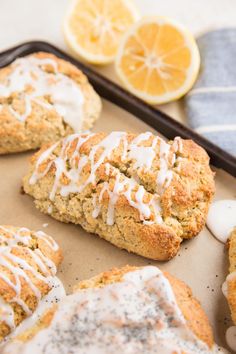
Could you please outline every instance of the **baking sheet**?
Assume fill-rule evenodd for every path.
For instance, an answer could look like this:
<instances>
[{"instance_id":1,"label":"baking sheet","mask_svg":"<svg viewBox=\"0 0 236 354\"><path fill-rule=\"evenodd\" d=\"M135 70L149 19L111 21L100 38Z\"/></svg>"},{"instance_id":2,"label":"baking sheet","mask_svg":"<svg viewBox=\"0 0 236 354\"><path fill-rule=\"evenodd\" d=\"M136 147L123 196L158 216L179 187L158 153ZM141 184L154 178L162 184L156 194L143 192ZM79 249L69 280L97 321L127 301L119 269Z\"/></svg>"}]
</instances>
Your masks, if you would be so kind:
<instances>
[{"instance_id":1,"label":"baking sheet","mask_svg":"<svg viewBox=\"0 0 236 354\"><path fill-rule=\"evenodd\" d=\"M192 129L183 124L184 120L182 101L174 102L161 106L161 109L149 105L133 95L119 85L114 82L117 78L113 68L109 77L112 81L97 72L103 70L98 68L95 70L82 62L51 44L47 42L37 41L25 42L0 53L0 67L10 64L15 59L20 56L24 56L39 51L49 52L59 57L72 63L86 74L90 82L94 87L100 96L115 104L129 112L135 115L144 122L148 124L153 128L158 130L172 140L176 136L181 135L183 138L192 139L206 149L212 160L212 164L217 167L224 169L236 178L236 158L196 132ZM164 112L171 111L171 107L174 108L173 116L175 119Z\"/></svg>"},{"instance_id":2,"label":"baking sheet","mask_svg":"<svg viewBox=\"0 0 236 354\"><path fill-rule=\"evenodd\" d=\"M184 242L178 255L172 260L168 262L159 262L151 261L119 249L97 236L86 233L81 227L70 224L64 224L41 213L34 207L33 199L21 193L21 181L28 168L28 161L33 152L4 156L0 156L0 174L1 178L0 191L1 206L0 211L0 224L7 224L26 227L36 230L42 230L54 237L63 250L64 260L59 269L59 277L63 282L69 294L72 290L73 286L80 280L88 278L113 267L120 267L127 264L139 266L152 264L170 272L187 283L192 289L194 294L200 301L208 316L213 327L216 341L219 345L225 346L224 333L231 324L229 310L225 299L221 291L221 285L226 277L228 265L226 252L224 246L214 238L206 228L193 240ZM123 130L138 133L148 131L156 132L144 123L133 116L107 101L103 101L103 109L102 116L95 126L93 131L103 131L108 132L116 130ZM221 170L217 170L216 177L216 192L215 199L236 199L236 180L231 176ZM49 225L43 228L44 223Z\"/></svg>"}]
</instances>

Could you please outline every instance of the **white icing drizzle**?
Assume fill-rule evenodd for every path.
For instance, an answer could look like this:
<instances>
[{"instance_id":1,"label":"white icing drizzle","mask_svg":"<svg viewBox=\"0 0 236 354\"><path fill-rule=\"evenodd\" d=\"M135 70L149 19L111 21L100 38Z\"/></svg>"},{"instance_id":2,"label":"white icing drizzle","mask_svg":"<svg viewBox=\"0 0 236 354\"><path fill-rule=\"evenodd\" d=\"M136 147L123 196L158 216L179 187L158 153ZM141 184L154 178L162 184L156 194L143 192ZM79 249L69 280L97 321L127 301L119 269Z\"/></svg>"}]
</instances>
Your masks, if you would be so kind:
<instances>
[{"instance_id":1,"label":"white icing drizzle","mask_svg":"<svg viewBox=\"0 0 236 354\"><path fill-rule=\"evenodd\" d=\"M232 272L227 276L225 281L222 286L222 291L225 297L227 298L228 294L228 282L233 281L231 280L236 280L236 271Z\"/></svg>"},{"instance_id":2,"label":"white icing drizzle","mask_svg":"<svg viewBox=\"0 0 236 354\"><path fill-rule=\"evenodd\" d=\"M197 354L219 353L219 349L215 347L211 349L191 331L176 301L171 285L161 271L155 267L150 266L127 273L120 282L107 285L102 288L93 288L81 290L63 299L59 304L50 325L36 334L32 339L24 343L17 341L10 343L3 349L2 353L41 354L57 354L70 352L70 354L118 354L122 352L132 354L168 354L179 353Z\"/></svg>"},{"instance_id":3,"label":"white icing drizzle","mask_svg":"<svg viewBox=\"0 0 236 354\"><path fill-rule=\"evenodd\" d=\"M129 146L128 158L135 160L134 168L141 168L147 171L151 169L154 160L156 156L155 148L157 144L157 141L161 138L155 137L153 140L151 146L147 146L139 145L142 143L148 140L153 137L152 133L148 132L140 134L139 134L135 139L134 138Z\"/></svg>"},{"instance_id":4,"label":"white icing drizzle","mask_svg":"<svg viewBox=\"0 0 236 354\"><path fill-rule=\"evenodd\" d=\"M105 172L108 177L110 173L110 165L111 164L107 163L105 165Z\"/></svg>"},{"instance_id":5,"label":"white icing drizzle","mask_svg":"<svg viewBox=\"0 0 236 354\"><path fill-rule=\"evenodd\" d=\"M139 135L133 140L129 146L129 150L128 155L130 159L135 159L136 161L133 168L143 169L145 172L151 169L154 160L156 156L156 151L155 149L158 143L160 144L160 154L159 158L160 164L160 169L157 174L156 182L159 190L158 190L160 194L169 186L173 177L173 173L172 168L177 160L175 153L173 153L171 162L169 162L169 157L171 145L165 142L164 140L157 136L153 137L153 133L147 132ZM179 137L175 137L173 144L174 152L179 152L181 153L183 149L182 145L182 141ZM139 145L147 141L152 138L152 142L151 146Z\"/></svg>"},{"instance_id":6,"label":"white icing drizzle","mask_svg":"<svg viewBox=\"0 0 236 354\"><path fill-rule=\"evenodd\" d=\"M236 200L220 200L213 203L210 207L207 219L207 225L210 230L215 237L220 241L224 243L226 242L231 232L236 225Z\"/></svg>"},{"instance_id":7,"label":"white icing drizzle","mask_svg":"<svg viewBox=\"0 0 236 354\"><path fill-rule=\"evenodd\" d=\"M128 178L121 174L119 171L115 170L116 176L114 186L112 190L108 182L104 182L103 187L99 196L98 205L95 201L95 206L94 210L93 217L97 217L99 215L101 202L103 198L104 193L107 192L109 199L108 209L107 216L107 225L114 225L115 210L115 206L119 197L122 195L125 196L130 205L139 211L140 216L140 220L147 224L152 222L144 220L150 218L152 211L155 215L155 222L160 223L162 222L162 218L160 214L161 210L159 203L159 198L157 195L153 195L149 203L145 203L143 199L144 198L145 190L143 186L138 184L133 178ZM135 190L135 201L132 199L132 194ZM114 170L113 166L110 168Z\"/></svg>"},{"instance_id":8,"label":"white icing drizzle","mask_svg":"<svg viewBox=\"0 0 236 354\"><path fill-rule=\"evenodd\" d=\"M23 227L16 231L16 232L3 226L0 226L0 238L0 242L10 247L15 246L19 243L21 243L26 246L28 246L31 239L30 235L28 233L29 230L27 228L23 228ZM9 237L1 233L1 231L11 235L11 237Z\"/></svg>"},{"instance_id":9,"label":"white icing drizzle","mask_svg":"<svg viewBox=\"0 0 236 354\"><path fill-rule=\"evenodd\" d=\"M56 304L60 302L66 295L64 287L61 281L56 277L54 277L54 281L52 289L41 299L38 306L32 315L28 317L19 324L11 334L6 337L0 345L0 349L6 342L15 338L31 328L40 320L45 313L45 312L51 308L53 304ZM13 312L11 307L8 305L10 310L12 311L13 315L14 316L14 312ZM3 321L7 323L7 318ZM13 325L14 323L14 317L13 318ZM0 301L1 303L1 299L0 297Z\"/></svg>"},{"instance_id":10,"label":"white icing drizzle","mask_svg":"<svg viewBox=\"0 0 236 354\"><path fill-rule=\"evenodd\" d=\"M174 140L173 145L174 149L177 153L178 150L180 154L181 153L183 152L183 142L181 138L180 137L176 137Z\"/></svg>"},{"instance_id":11,"label":"white icing drizzle","mask_svg":"<svg viewBox=\"0 0 236 354\"><path fill-rule=\"evenodd\" d=\"M9 106L9 109L16 119L23 122L31 115L32 109L32 102L40 105L48 110L54 109L75 132L80 132L82 125L82 120L84 97L78 83L67 76L59 72L57 62L50 58L37 58L33 56L23 58L19 58L10 65L11 71L4 82L0 83L0 96L5 98L9 97L14 93L19 92L23 95L25 104L24 113L20 113L11 106ZM50 73L42 69L46 66L49 66L54 71ZM50 103L45 100L45 96L50 97Z\"/></svg>"},{"instance_id":12,"label":"white icing drizzle","mask_svg":"<svg viewBox=\"0 0 236 354\"><path fill-rule=\"evenodd\" d=\"M9 271L9 274L0 271L0 277L14 292L15 296L7 303L4 299L0 297L0 309L1 321L5 322L10 328L11 330L15 328L14 313L11 303L16 303L21 306L28 317L32 312L21 296L22 284L22 278L31 290L39 303L42 297L41 292L32 280L29 274L33 275L33 278L42 281L51 288L54 286L56 267L53 261L44 255L39 248L33 250L29 248L31 240L30 231L25 228L20 228L16 231L0 225L0 266ZM42 240L54 251L58 250L58 246L52 238L41 231L39 231L34 234L40 240ZM22 259L20 255L16 255L13 251L20 251L24 246L24 251L28 253L29 260ZM30 263L32 259L40 270L39 273Z\"/></svg>"},{"instance_id":13,"label":"white icing drizzle","mask_svg":"<svg viewBox=\"0 0 236 354\"><path fill-rule=\"evenodd\" d=\"M53 151L55 150L58 145L58 143L56 143L54 144L43 152L39 157L37 161L36 166L37 174L35 173L31 176L30 180L30 184L35 184L37 181L39 179L45 175L46 175L50 168L52 164L48 163L48 165L46 169L43 173L40 174L38 170L39 166L45 161L48 160Z\"/></svg>"},{"instance_id":14,"label":"white icing drizzle","mask_svg":"<svg viewBox=\"0 0 236 354\"><path fill-rule=\"evenodd\" d=\"M164 145L162 140L160 144L160 170L157 176L157 184L159 187L161 193L165 187L168 187L172 179L173 175L173 173L171 169L169 168L168 163L168 157L170 149L170 145L165 143ZM172 158L172 163L175 162L175 158L174 161Z\"/></svg>"},{"instance_id":15,"label":"white icing drizzle","mask_svg":"<svg viewBox=\"0 0 236 354\"><path fill-rule=\"evenodd\" d=\"M92 215L96 219L100 213L100 206L105 192L109 198L107 217L107 225L113 225L115 216L115 206L119 197L124 196L132 207L138 210L140 215L140 220L147 224L155 222L162 223L160 200L160 196L171 183L173 176L173 167L177 159L176 153L180 150L182 151L182 142L180 138L175 139L173 145L171 162L170 159L170 153L171 145L167 143L162 139L149 132L141 134L136 137L129 143L125 132L112 132L101 141L92 147L88 155L80 154L80 147L95 134L74 134L64 139L58 157L53 154L60 142L53 145L45 151L39 156L33 173L29 181L32 185L47 174L53 164L56 169L53 186L49 195L49 199L53 202L58 191L64 198L71 193L80 193L90 184L96 184L97 171L103 163L105 166L105 174L114 179L113 187L109 182L105 181L98 197L93 197L93 202L94 210ZM143 170L146 172L151 169L153 162L156 157L158 143L160 152L159 156L160 168L157 172L156 181L158 193L154 194L149 202L144 201L145 190L143 186L139 184L138 176L132 177L127 177L116 168L109 163L111 156L120 147L122 148L121 161L134 161L133 168L138 171ZM86 165L90 166L90 172L86 180L80 175ZM69 157L68 152L75 139L77 139L77 145L71 157ZM69 181L66 185L61 182L61 176L65 176ZM40 168L41 164L46 164L44 171L40 172ZM69 159L70 168L68 171L67 164ZM150 220L151 215L154 215L154 219Z\"/></svg>"},{"instance_id":16,"label":"white icing drizzle","mask_svg":"<svg viewBox=\"0 0 236 354\"><path fill-rule=\"evenodd\" d=\"M36 234L37 238L43 240L53 251L57 251L59 250L59 246L51 236L46 234L42 231L37 231L36 233L35 231L35 236Z\"/></svg>"}]
</instances>

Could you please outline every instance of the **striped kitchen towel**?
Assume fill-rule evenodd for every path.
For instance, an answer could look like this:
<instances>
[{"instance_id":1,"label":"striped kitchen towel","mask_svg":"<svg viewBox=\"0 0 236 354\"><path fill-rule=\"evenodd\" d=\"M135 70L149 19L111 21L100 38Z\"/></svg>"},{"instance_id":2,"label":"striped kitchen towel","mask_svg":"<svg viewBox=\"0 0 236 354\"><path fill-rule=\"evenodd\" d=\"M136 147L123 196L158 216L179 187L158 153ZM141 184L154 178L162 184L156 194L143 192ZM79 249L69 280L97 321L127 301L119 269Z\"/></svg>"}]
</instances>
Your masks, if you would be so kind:
<instances>
[{"instance_id":1,"label":"striped kitchen towel","mask_svg":"<svg viewBox=\"0 0 236 354\"><path fill-rule=\"evenodd\" d=\"M201 58L201 67L198 79L195 85L185 98L185 106L189 125L197 132L201 134L236 157L236 28L225 28L216 30L206 33L198 38L197 42L199 47Z\"/></svg>"}]
</instances>

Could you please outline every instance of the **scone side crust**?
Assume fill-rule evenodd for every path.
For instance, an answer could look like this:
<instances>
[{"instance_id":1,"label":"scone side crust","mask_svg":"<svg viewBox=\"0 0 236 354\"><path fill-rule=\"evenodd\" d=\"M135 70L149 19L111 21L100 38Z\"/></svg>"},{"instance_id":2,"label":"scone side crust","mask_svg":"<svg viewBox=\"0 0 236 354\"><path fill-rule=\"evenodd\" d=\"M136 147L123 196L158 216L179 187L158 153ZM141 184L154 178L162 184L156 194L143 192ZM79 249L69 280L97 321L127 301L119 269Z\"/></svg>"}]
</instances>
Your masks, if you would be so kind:
<instances>
[{"instance_id":1,"label":"scone side crust","mask_svg":"<svg viewBox=\"0 0 236 354\"><path fill-rule=\"evenodd\" d=\"M53 108L49 110L46 106L49 99L48 97L43 97L43 104L39 104L37 100L31 102L31 114L23 121L19 121L14 115L11 110L11 105L15 109L23 114L26 109L24 99L17 93L11 94L11 100L0 96L0 119L1 123L0 130L0 154L10 153L39 148L42 144L55 141L73 132L73 129L63 120L61 115ZM43 60L53 60L56 64L58 68L58 72L63 74L78 84L84 96L83 113L81 118L82 122L82 129L89 129L99 116L101 109L101 100L89 83L86 77L81 71L71 64L49 53L40 52L27 56ZM3 82L11 71L11 65L0 70L0 86ZM53 68L48 65L44 70L48 72L53 72Z\"/></svg>"}]
</instances>

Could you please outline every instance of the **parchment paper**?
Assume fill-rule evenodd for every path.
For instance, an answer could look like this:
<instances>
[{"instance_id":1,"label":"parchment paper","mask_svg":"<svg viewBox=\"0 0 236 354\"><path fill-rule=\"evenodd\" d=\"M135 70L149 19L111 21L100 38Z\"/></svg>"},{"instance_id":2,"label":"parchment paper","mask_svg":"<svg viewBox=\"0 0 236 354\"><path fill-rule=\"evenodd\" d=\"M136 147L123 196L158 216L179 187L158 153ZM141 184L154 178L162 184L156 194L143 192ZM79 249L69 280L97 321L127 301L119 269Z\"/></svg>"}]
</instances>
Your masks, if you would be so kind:
<instances>
[{"instance_id":1,"label":"parchment paper","mask_svg":"<svg viewBox=\"0 0 236 354\"><path fill-rule=\"evenodd\" d=\"M4 156L0 156L0 174L1 178L0 191L1 206L0 211L0 224L6 224L27 227L36 230L42 230L54 237L63 250L64 260L59 269L58 275L63 282L69 294L74 286L79 280L88 278L113 267L120 267L127 264L140 266L152 264L168 271L186 282L192 289L195 296L199 299L209 318L214 330L215 339L219 345L225 345L224 333L227 327L231 324L229 310L225 299L221 291L221 286L226 276L228 267L227 256L224 246L214 238L206 228L195 239L183 243L180 252L173 260L164 263L154 262L119 249L97 236L86 233L81 227L70 224L64 224L55 220L49 216L40 213L34 206L33 199L20 193L21 185L21 180L28 168L28 161L33 152ZM109 132L113 130L122 130L140 133L148 130L156 133L154 130L131 115L108 102L103 101L103 110L102 117L97 123L94 130ZM217 189L215 199L236 198L235 179L221 170L217 170L216 177ZM47 228L42 226L48 224Z\"/></svg>"}]
</instances>

